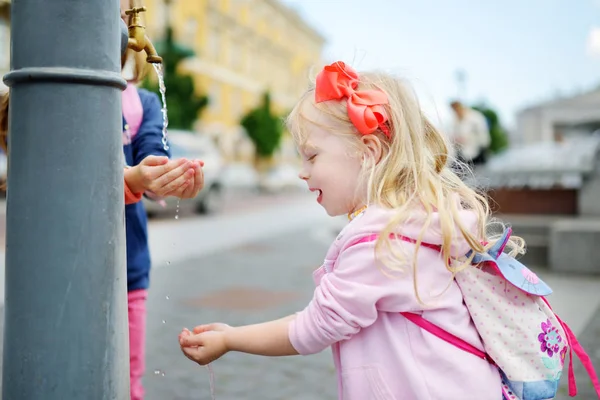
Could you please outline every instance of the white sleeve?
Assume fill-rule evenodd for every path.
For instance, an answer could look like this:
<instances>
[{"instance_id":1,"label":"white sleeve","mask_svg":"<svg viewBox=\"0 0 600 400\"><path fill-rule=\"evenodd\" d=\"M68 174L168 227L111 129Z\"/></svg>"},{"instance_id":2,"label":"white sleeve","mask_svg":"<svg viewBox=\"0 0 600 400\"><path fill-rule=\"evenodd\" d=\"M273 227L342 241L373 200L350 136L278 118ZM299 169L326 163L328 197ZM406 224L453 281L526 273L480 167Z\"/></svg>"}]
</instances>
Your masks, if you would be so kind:
<instances>
[{"instance_id":1,"label":"white sleeve","mask_svg":"<svg viewBox=\"0 0 600 400\"><path fill-rule=\"evenodd\" d=\"M481 146L486 148L490 146L491 142L491 137L486 118L482 113L476 111L476 117L474 121L476 125L476 133L478 142Z\"/></svg>"}]
</instances>

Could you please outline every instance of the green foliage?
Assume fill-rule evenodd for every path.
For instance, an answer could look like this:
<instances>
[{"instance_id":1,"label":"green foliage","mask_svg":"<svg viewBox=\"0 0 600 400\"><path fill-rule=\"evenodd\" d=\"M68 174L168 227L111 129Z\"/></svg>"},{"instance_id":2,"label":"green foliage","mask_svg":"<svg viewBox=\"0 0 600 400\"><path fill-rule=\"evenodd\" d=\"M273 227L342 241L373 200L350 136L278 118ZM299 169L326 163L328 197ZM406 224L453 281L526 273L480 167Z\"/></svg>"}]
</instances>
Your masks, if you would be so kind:
<instances>
[{"instance_id":1,"label":"green foliage","mask_svg":"<svg viewBox=\"0 0 600 400\"><path fill-rule=\"evenodd\" d=\"M508 138L507 132L502 126L500 122L499 118L497 114L494 110L489 107L484 105L471 107L474 109L484 114L489 126L491 139L490 152L494 153L498 153L507 148L509 143Z\"/></svg>"},{"instance_id":2,"label":"green foliage","mask_svg":"<svg viewBox=\"0 0 600 400\"><path fill-rule=\"evenodd\" d=\"M178 73L178 66L185 58L190 57L193 53L177 45L173 39L173 32L171 26L167 30L166 40L159 53L163 59L163 68L165 76L166 98L168 110L169 128L188 130L192 130L194 123L199 116L202 110L208 105L209 101L207 96L198 96L195 92L194 82L191 76ZM142 83L142 87L156 93L160 96L158 82L146 78Z\"/></svg>"},{"instance_id":3,"label":"green foliage","mask_svg":"<svg viewBox=\"0 0 600 400\"><path fill-rule=\"evenodd\" d=\"M248 112L241 120L241 124L245 129L249 137L254 143L257 157L262 157L266 158L271 157L280 145L283 133L283 125L280 117L274 115L271 109L271 102L269 93L264 93L262 103L254 109Z\"/></svg>"}]
</instances>

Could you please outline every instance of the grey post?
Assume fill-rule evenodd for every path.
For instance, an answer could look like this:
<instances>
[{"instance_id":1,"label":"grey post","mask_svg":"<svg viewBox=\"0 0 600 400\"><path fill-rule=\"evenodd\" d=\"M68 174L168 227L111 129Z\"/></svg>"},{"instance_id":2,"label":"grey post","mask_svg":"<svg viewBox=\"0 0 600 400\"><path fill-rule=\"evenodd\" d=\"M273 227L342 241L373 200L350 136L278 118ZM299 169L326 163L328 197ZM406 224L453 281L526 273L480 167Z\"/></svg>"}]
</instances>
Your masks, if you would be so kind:
<instances>
[{"instance_id":1,"label":"grey post","mask_svg":"<svg viewBox=\"0 0 600 400\"><path fill-rule=\"evenodd\" d=\"M129 399L129 373L124 218L121 91L126 85L120 74L120 52L122 25L119 15L119 0L18 0L12 2L12 43L11 72L3 78L11 90L9 128L9 186L7 194L7 214L5 327L2 384L2 399L7 400L60 400Z\"/></svg>"}]
</instances>

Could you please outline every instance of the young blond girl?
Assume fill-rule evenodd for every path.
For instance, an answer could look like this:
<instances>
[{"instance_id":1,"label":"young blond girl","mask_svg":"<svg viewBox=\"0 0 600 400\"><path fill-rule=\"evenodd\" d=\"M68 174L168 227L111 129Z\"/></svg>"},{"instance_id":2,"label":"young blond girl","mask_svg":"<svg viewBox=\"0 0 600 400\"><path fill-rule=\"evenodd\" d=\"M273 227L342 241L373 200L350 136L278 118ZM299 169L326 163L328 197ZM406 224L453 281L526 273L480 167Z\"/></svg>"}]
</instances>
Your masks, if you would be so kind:
<instances>
[{"instance_id":1,"label":"young blond girl","mask_svg":"<svg viewBox=\"0 0 600 400\"><path fill-rule=\"evenodd\" d=\"M432 400L450 399L501 400L501 378L497 367L434 336L409 321L402 313L415 313L482 351L483 346L453 275L471 263L465 256L470 249L481 252L494 241L486 236L489 211L485 199L466 186L447 165L448 148L443 137L426 118L403 82L385 74L371 73L359 74L340 61L325 67L318 75L315 86L302 97L289 116L288 123L303 159L300 177L317 196L317 200L331 216L348 214L350 221L331 246L323 264L313 275L317 285L313 299L303 311L279 320L249 326L233 327L223 324L199 325L191 332L186 329L179 336L181 348L187 357L203 366L231 351L270 356L314 354L332 346L341 400L399 399Z\"/></svg>"}]
</instances>

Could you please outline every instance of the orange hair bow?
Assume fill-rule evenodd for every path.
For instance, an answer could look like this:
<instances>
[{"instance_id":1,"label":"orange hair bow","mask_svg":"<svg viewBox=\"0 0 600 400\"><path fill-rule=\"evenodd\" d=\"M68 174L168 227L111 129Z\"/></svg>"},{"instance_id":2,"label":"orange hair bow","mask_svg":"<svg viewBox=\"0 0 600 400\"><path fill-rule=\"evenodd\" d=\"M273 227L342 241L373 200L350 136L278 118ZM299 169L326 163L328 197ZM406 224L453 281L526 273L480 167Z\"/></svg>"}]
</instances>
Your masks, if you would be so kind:
<instances>
[{"instance_id":1,"label":"orange hair bow","mask_svg":"<svg viewBox=\"0 0 600 400\"><path fill-rule=\"evenodd\" d=\"M316 103L333 100L340 100L347 97L347 110L350 120L360 133L364 135L370 134L374 132L379 128L389 137L389 129L385 124L388 120L387 114L383 106L390 103L387 96L382 90L372 90L356 91L359 81L358 73L354 69L340 61L324 67L322 71L318 74L316 79L315 98Z\"/></svg>"}]
</instances>

